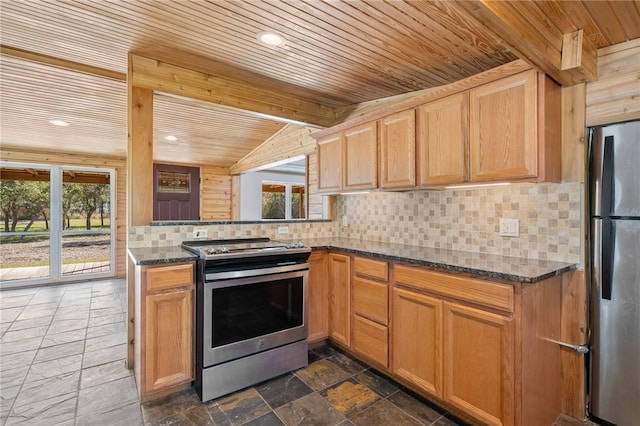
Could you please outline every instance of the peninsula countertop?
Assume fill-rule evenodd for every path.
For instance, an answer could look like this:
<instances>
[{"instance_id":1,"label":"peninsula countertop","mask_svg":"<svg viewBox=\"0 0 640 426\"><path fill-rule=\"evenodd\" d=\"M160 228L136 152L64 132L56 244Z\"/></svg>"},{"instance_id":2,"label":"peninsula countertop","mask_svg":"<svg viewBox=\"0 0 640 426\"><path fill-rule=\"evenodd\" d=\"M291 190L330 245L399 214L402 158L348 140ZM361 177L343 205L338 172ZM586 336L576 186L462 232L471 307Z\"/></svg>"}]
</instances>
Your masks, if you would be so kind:
<instances>
[{"instance_id":1,"label":"peninsula countertop","mask_svg":"<svg viewBox=\"0 0 640 426\"><path fill-rule=\"evenodd\" d=\"M129 256L136 265L157 265L195 261L199 258L196 254L182 249L178 244L177 246L161 247L148 247L132 248L128 249Z\"/></svg>"}]
</instances>

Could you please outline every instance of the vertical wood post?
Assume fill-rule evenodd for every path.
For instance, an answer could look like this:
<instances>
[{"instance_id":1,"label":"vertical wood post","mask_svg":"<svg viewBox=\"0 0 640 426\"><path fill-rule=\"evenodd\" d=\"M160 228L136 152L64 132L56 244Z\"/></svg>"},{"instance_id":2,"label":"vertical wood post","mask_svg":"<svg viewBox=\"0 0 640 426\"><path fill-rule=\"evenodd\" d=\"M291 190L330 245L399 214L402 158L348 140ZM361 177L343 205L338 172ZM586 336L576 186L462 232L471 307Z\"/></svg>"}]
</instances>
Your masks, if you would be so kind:
<instances>
[{"instance_id":1,"label":"vertical wood post","mask_svg":"<svg viewBox=\"0 0 640 426\"><path fill-rule=\"evenodd\" d=\"M148 225L153 220L153 90L136 87L132 85L132 68L130 55L127 79L127 107L128 129L127 164L127 230L132 226ZM134 267L128 260L127 277L127 325L128 342L127 359L127 365L130 369L134 367L134 332L133 321L135 316L134 311L135 302L134 298L135 280Z\"/></svg>"},{"instance_id":2,"label":"vertical wood post","mask_svg":"<svg viewBox=\"0 0 640 426\"><path fill-rule=\"evenodd\" d=\"M136 87L131 85L131 75L128 75L128 149L127 153L128 189L128 222L130 226L148 225L153 220L153 90Z\"/></svg>"}]
</instances>

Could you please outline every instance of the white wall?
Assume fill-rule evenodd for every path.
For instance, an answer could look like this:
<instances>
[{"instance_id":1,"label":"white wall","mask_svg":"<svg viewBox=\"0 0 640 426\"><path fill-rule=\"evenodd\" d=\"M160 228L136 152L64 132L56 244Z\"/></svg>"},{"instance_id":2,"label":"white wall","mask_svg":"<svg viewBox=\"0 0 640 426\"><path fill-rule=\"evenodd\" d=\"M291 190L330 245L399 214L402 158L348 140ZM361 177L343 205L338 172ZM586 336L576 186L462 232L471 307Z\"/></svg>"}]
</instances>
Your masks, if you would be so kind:
<instances>
[{"instance_id":1,"label":"white wall","mask_svg":"<svg viewBox=\"0 0 640 426\"><path fill-rule=\"evenodd\" d=\"M305 176L300 176L296 175L265 172L253 172L240 175L240 220L262 220L262 212L261 208L262 198L262 181L277 182L285 182L305 185Z\"/></svg>"}]
</instances>

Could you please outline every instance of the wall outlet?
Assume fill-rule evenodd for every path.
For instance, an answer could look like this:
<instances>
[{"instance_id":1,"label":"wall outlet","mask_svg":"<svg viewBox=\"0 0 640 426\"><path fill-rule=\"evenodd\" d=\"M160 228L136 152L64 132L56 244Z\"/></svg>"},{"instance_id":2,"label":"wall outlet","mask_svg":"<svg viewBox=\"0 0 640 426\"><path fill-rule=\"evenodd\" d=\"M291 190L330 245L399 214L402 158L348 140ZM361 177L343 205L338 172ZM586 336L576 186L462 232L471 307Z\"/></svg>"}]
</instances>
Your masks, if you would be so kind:
<instances>
[{"instance_id":1,"label":"wall outlet","mask_svg":"<svg viewBox=\"0 0 640 426\"><path fill-rule=\"evenodd\" d=\"M284 234L288 234L289 230L287 226L279 226L277 230L277 233L281 235Z\"/></svg>"},{"instance_id":2,"label":"wall outlet","mask_svg":"<svg viewBox=\"0 0 640 426\"><path fill-rule=\"evenodd\" d=\"M343 215L342 217L341 224L342 227L346 227L348 226L348 222L347 215Z\"/></svg>"},{"instance_id":3,"label":"wall outlet","mask_svg":"<svg viewBox=\"0 0 640 426\"><path fill-rule=\"evenodd\" d=\"M500 228L499 232L500 236L513 237L519 237L519 219L504 219L500 218Z\"/></svg>"},{"instance_id":4,"label":"wall outlet","mask_svg":"<svg viewBox=\"0 0 640 426\"><path fill-rule=\"evenodd\" d=\"M193 238L196 239L203 239L208 238L208 230L206 229L194 229L193 232Z\"/></svg>"}]
</instances>

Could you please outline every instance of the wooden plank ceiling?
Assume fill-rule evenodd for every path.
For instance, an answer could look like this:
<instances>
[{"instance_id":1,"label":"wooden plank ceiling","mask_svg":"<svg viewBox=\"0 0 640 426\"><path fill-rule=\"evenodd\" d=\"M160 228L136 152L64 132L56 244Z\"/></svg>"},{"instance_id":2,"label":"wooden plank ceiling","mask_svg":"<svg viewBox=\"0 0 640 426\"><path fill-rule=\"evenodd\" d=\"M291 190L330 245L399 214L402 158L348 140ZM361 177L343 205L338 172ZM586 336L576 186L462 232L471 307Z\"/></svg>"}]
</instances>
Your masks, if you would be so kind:
<instances>
[{"instance_id":1,"label":"wooden plank ceiling","mask_svg":"<svg viewBox=\"0 0 640 426\"><path fill-rule=\"evenodd\" d=\"M336 1L300 0L264 1L219 0L170 1L20 1L0 1L0 33L3 50L0 79L2 93L0 142L6 147L126 156L126 82L128 51L145 52L184 63L190 57L194 68L216 73L214 68L236 69L240 77L261 76L270 88L287 90L341 111L368 101L447 84L519 58L536 62L536 45L558 50L559 37L583 28L587 45L596 49L640 37L640 3L636 1L529 1L507 10L499 2L405 1ZM156 93L154 116L154 156L157 161L231 166L284 125L280 122L242 111ZM265 47L255 36L265 30L275 30L288 40L283 47ZM60 129L47 122L52 119L63 119L71 125ZM531 24L532 31L519 31L515 24L523 20ZM482 23L489 13L493 21L488 26ZM178 141L165 141L166 135L176 135ZM536 44L525 38L539 36ZM49 65L32 61L34 56Z\"/></svg>"}]
</instances>

